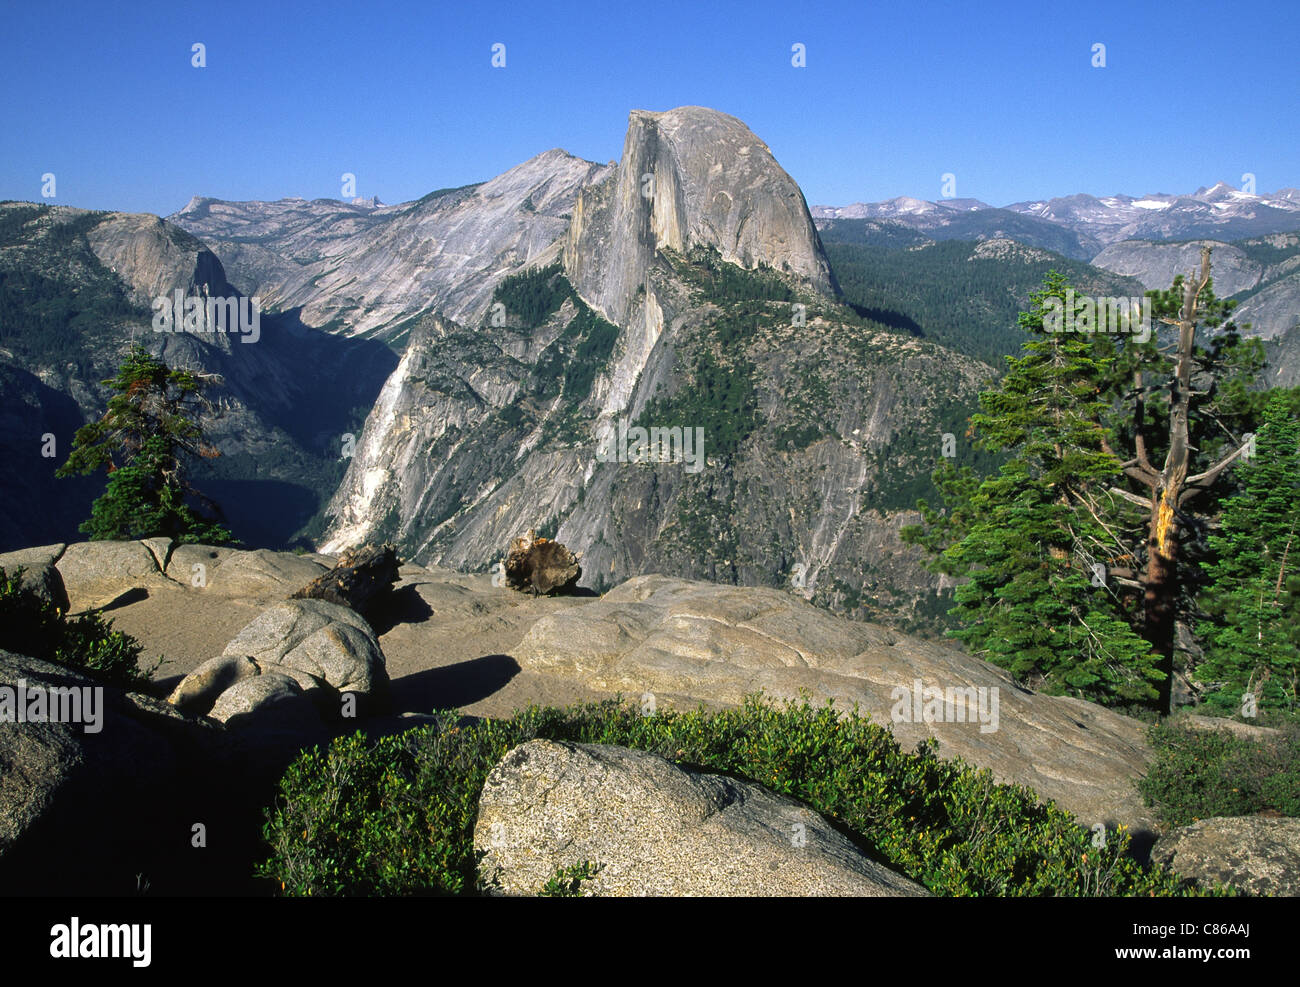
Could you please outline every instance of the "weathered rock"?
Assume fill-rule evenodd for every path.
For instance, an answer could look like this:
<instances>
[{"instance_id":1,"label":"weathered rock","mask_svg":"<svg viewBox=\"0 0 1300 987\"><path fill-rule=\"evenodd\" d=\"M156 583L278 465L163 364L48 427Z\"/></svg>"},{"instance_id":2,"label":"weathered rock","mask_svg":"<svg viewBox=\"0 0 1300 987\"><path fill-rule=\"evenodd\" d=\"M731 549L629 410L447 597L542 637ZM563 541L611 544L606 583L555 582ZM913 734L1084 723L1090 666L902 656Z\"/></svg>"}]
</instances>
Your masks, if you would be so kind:
<instances>
[{"instance_id":1,"label":"weathered rock","mask_svg":"<svg viewBox=\"0 0 1300 987\"><path fill-rule=\"evenodd\" d=\"M906 748L932 735L940 741L940 756L958 756L992 771L998 781L1024 784L1077 814L1087 826L1124 822L1136 831L1154 829L1154 818L1133 787L1150 759L1144 724L1082 700L1038 695L1017 686L1007 673L944 644L913 639L879 626L839 619L787 593L766 589L733 587L643 575L616 587L598 601L539 619L510 654L527 670L570 676L592 689L638 695L648 692L693 703L739 704L747 694L762 690L772 699L797 699L803 689L817 702L830 698L845 710L855 703L876 722L889 726ZM956 694L949 722L917 721L913 700L918 682L922 689L977 690Z\"/></svg>"},{"instance_id":2,"label":"weathered rock","mask_svg":"<svg viewBox=\"0 0 1300 987\"><path fill-rule=\"evenodd\" d=\"M286 310L295 309L306 325L342 325L348 333L384 336L394 332L414 316L434 310L465 324L477 324L490 303L497 282L524 260L532 260L565 234L577 189L612 169L552 148L483 183L434 193L417 202L375 207L323 199L286 199L273 202L231 202L197 197L169 219L216 249L232 279ZM329 229L327 247L319 234Z\"/></svg>"},{"instance_id":3,"label":"weathered rock","mask_svg":"<svg viewBox=\"0 0 1300 987\"><path fill-rule=\"evenodd\" d=\"M69 544L56 563L66 588L72 613L105 606L130 591L164 585L164 578L149 547L138 541L93 541Z\"/></svg>"},{"instance_id":4,"label":"weathered rock","mask_svg":"<svg viewBox=\"0 0 1300 987\"><path fill-rule=\"evenodd\" d=\"M233 729L253 729L282 733L311 735L323 731L323 723L311 699L295 679L277 672L268 672L261 675L242 679L223 692L217 700L209 715Z\"/></svg>"},{"instance_id":5,"label":"weathered rock","mask_svg":"<svg viewBox=\"0 0 1300 987\"><path fill-rule=\"evenodd\" d=\"M351 692L376 700L385 696L388 682L383 653L369 624L351 608L316 600L292 600L272 605L248 625L227 645L223 655L249 657L265 672L274 670L293 677L293 670L313 676L339 692Z\"/></svg>"},{"instance_id":6,"label":"weathered rock","mask_svg":"<svg viewBox=\"0 0 1300 987\"><path fill-rule=\"evenodd\" d=\"M373 607L379 603L399 578L400 564L392 545L366 546L344 554L333 569L320 575L291 595L293 599L318 599L350 608L363 615L371 615Z\"/></svg>"},{"instance_id":7,"label":"weathered rock","mask_svg":"<svg viewBox=\"0 0 1300 987\"><path fill-rule=\"evenodd\" d=\"M265 550L246 551L202 545L180 545L173 550L167 568L167 576L183 585L208 593L225 597L282 597L323 573L328 568L315 558Z\"/></svg>"},{"instance_id":8,"label":"weathered rock","mask_svg":"<svg viewBox=\"0 0 1300 987\"><path fill-rule=\"evenodd\" d=\"M480 879L490 889L509 894L537 894L558 869L586 861L602 867L582 888L584 893L609 896L925 896L925 888L871 860L816 813L796 801L730 778L684 770L653 754L622 748L535 740L514 749L491 771L483 790L475 832L475 849L486 853L480 864Z\"/></svg>"},{"instance_id":9,"label":"weathered rock","mask_svg":"<svg viewBox=\"0 0 1300 987\"><path fill-rule=\"evenodd\" d=\"M1227 718L1192 714L1179 717L1176 722L1192 729L1211 732L1218 731L1226 731L1239 738L1252 739L1261 739L1279 736L1281 731L1272 728L1243 723Z\"/></svg>"},{"instance_id":10,"label":"weathered rock","mask_svg":"<svg viewBox=\"0 0 1300 987\"><path fill-rule=\"evenodd\" d=\"M538 594L550 595L571 590L577 583L582 571L576 556L560 543L543 538L537 538L535 531L530 530L525 537L512 539L504 567L507 585L514 589L531 591Z\"/></svg>"},{"instance_id":11,"label":"weathered rock","mask_svg":"<svg viewBox=\"0 0 1300 987\"><path fill-rule=\"evenodd\" d=\"M1192 878L1207 886L1215 880L1257 895L1300 896L1300 819L1246 816L1209 818L1175 830L1159 838L1152 850L1152 859L1169 867L1183 877Z\"/></svg>"},{"instance_id":12,"label":"weathered rock","mask_svg":"<svg viewBox=\"0 0 1300 987\"><path fill-rule=\"evenodd\" d=\"M180 289L187 295L206 291L215 297L232 293L221 265L211 250L193 236L151 214L111 213L88 233L87 239L96 256L123 279L135 303L148 307L154 299Z\"/></svg>"},{"instance_id":13,"label":"weathered rock","mask_svg":"<svg viewBox=\"0 0 1300 987\"><path fill-rule=\"evenodd\" d=\"M35 561L24 564L20 562L8 562L0 556L0 569L12 576L19 572L19 587L43 602L53 606L65 613L69 611L69 600L59 571L51 561Z\"/></svg>"},{"instance_id":14,"label":"weathered rock","mask_svg":"<svg viewBox=\"0 0 1300 987\"><path fill-rule=\"evenodd\" d=\"M185 717L162 702L97 683L61 666L0 651L0 686L8 690L79 690L81 706L60 704L59 722L0 722L0 886L9 894L73 893L80 888L124 894L133 892L134 873L144 869L156 878L162 872L144 862L165 859L204 866L188 848L189 826L197 818L216 825L213 807L223 795L216 776L227 768L228 743L220 724Z\"/></svg>"},{"instance_id":15,"label":"weathered rock","mask_svg":"<svg viewBox=\"0 0 1300 987\"><path fill-rule=\"evenodd\" d=\"M702 299L682 254L706 264L720 257L752 269L765 265L814 293L833 294L833 280L800 192L760 139L735 118L703 108L683 107L663 113L632 113L621 163L607 178L583 187L562 245L564 269L581 302L618 326L613 346L581 360L586 396L565 385L558 404L543 413L533 396L538 374L554 375L553 358L583 333L572 298L534 326L506 311L504 325L426 316L411 327L405 353L370 412L347 473L327 509L326 551L383 538L420 563L480 571L495 567L509 541L543 518L555 519L554 537L580 556L588 587L598 590L647 571L765 586L798 564L805 592L837 608L911 606L932 594L938 577L924 570L920 551L899 540L899 529L915 520L912 511L863 509L890 496L877 459L898 435L944 434L937 409L975 399L990 367L919 339L877 332L865 347L861 331L827 303L825 319L811 307L806 325L769 308L762 332L733 342L731 358L765 420L732 456L716 456L717 432L677 432L694 439L689 462L653 465L602 455L602 436L614 436L656 400L696 386L688 368L707 356L720 310ZM538 272L557 256L551 248L527 252L526 267ZM799 394L817 393L819 412L812 423Z\"/></svg>"},{"instance_id":16,"label":"weathered rock","mask_svg":"<svg viewBox=\"0 0 1300 987\"><path fill-rule=\"evenodd\" d=\"M168 702L180 709L200 713L208 712L220 696L238 682L261 674L261 669L251 658L241 655L223 655L206 661L182 680L168 697Z\"/></svg>"},{"instance_id":17,"label":"weathered rock","mask_svg":"<svg viewBox=\"0 0 1300 987\"><path fill-rule=\"evenodd\" d=\"M582 295L621 327L632 321L633 301L656 251L666 247L683 254L695 243L716 247L723 259L751 269L761 263L794 274L814 290L831 293L834 280L799 185L778 164L768 148L741 120L705 107L683 106L665 112L631 111L619 168L599 185L581 190L563 253L567 273ZM647 186L645 175L653 175L653 185Z\"/></svg>"}]
</instances>

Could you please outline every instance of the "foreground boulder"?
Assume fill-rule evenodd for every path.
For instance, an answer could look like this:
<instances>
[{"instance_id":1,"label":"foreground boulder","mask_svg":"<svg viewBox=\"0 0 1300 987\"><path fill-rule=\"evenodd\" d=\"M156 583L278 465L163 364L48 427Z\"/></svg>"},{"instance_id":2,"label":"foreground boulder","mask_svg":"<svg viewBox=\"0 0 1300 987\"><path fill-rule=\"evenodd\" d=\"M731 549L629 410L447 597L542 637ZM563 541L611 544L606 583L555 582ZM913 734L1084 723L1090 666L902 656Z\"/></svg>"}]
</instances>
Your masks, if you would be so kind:
<instances>
[{"instance_id":1,"label":"foreground boulder","mask_svg":"<svg viewBox=\"0 0 1300 987\"><path fill-rule=\"evenodd\" d=\"M70 610L70 603L62 577L53 561L63 551L63 545L32 549L0 555L0 570L4 570L11 576L17 575L20 587L41 601L65 613Z\"/></svg>"},{"instance_id":2,"label":"foreground boulder","mask_svg":"<svg viewBox=\"0 0 1300 987\"><path fill-rule=\"evenodd\" d=\"M926 889L870 859L808 807L748 782L683 769L656 755L625 748L534 740L510 751L490 774L483 790L475 832L475 850L485 852L480 864L480 880L491 893L536 895L557 870L586 861L601 867L593 879L582 884L583 894L606 896L926 896Z\"/></svg>"},{"instance_id":3,"label":"foreground boulder","mask_svg":"<svg viewBox=\"0 0 1300 987\"><path fill-rule=\"evenodd\" d=\"M339 710L341 693L357 695L369 712L386 701L389 684L384 657L375 634L365 619L348 607L317 600L291 600L272 605L252 621L226 646L222 655L207 662L185 677L168 699L174 706L196 712L207 712L217 706L227 691L249 679L271 673L290 679L322 709ZM286 700L286 690L281 686L265 692L244 686L232 708L246 715L254 710L246 705L255 694L278 703Z\"/></svg>"},{"instance_id":4,"label":"foreground boulder","mask_svg":"<svg viewBox=\"0 0 1300 987\"><path fill-rule=\"evenodd\" d=\"M63 588L60 602L66 602L65 609L77 612L106 606L131 591L164 585L166 581L157 558L145 541L95 541L67 545L59 544L28 549L0 555L0 568L8 569L20 565L33 570L43 570L46 566L56 567Z\"/></svg>"},{"instance_id":5,"label":"foreground boulder","mask_svg":"<svg viewBox=\"0 0 1300 987\"><path fill-rule=\"evenodd\" d=\"M939 740L939 756L959 756L991 771L999 782L1024 784L1078 815L1084 826L1126 824L1137 833L1154 831L1155 819L1133 786L1151 757L1144 724L1083 700L1039 695L1018 686L1007 673L943 643L918 640L880 626L840 619L784 591L726 586L645 575L621 584L599 600L539 619L510 653L525 670L570 677L592 689L640 696L647 692L693 705L699 702L734 705L760 689L773 699L798 699L802 689L817 703L832 699L845 711L855 704L909 747L931 735ZM933 689L954 702L932 705Z\"/></svg>"},{"instance_id":6,"label":"foreground boulder","mask_svg":"<svg viewBox=\"0 0 1300 987\"><path fill-rule=\"evenodd\" d=\"M1215 881L1231 885L1255 895L1300 896L1300 819L1245 816L1204 819L1162 836L1153 847L1152 858L1185 877L1193 878L1206 887Z\"/></svg>"},{"instance_id":7,"label":"foreground boulder","mask_svg":"<svg viewBox=\"0 0 1300 987\"><path fill-rule=\"evenodd\" d=\"M248 874L229 875L226 853L251 830L246 819L233 820L252 806L240 806L238 785L251 786L248 768L235 755L220 723L186 716L161 701L104 685L59 665L0 651L0 889L11 895L137 893L137 873L163 893L189 893L233 882L244 892ZM49 697L39 718L31 719L33 697L38 691ZM196 824L201 824L208 849L195 846ZM21 718L13 705L16 696L27 700ZM241 852L250 855L256 848L243 845ZM250 787L256 800L267 797Z\"/></svg>"},{"instance_id":8,"label":"foreground boulder","mask_svg":"<svg viewBox=\"0 0 1300 987\"><path fill-rule=\"evenodd\" d=\"M536 536L535 531L530 530L526 536L512 540L504 566L507 585L515 589L548 595L570 591L575 587L582 571L576 556L560 543Z\"/></svg>"}]
</instances>

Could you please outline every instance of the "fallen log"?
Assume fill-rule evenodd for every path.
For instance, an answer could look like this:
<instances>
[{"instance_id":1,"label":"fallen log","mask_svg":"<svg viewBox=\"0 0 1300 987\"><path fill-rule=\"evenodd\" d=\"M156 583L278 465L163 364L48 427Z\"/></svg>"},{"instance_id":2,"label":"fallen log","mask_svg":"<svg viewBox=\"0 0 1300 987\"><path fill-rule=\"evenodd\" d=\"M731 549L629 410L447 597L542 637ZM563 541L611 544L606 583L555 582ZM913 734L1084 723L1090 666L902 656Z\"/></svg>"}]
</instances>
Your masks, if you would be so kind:
<instances>
[{"instance_id":1,"label":"fallen log","mask_svg":"<svg viewBox=\"0 0 1300 987\"><path fill-rule=\"evenodd\" d=\"M367 546L347 552L340 556L334 568L318 577L293 594L289 599L317 599L349 607L368 619L375 606L390 590L392 584L397 581L400 562L392 545Z\"/></svg>"}]
</instances>

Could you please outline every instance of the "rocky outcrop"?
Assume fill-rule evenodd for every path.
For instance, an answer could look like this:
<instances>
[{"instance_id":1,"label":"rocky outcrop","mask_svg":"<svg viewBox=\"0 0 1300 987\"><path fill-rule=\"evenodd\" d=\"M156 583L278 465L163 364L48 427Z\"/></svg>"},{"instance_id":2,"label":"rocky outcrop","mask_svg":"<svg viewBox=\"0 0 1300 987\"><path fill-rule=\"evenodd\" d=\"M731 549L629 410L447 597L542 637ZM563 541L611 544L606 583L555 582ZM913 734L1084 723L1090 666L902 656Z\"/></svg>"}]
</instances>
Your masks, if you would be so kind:
<instances>
[{"instance_id":1,"label":"rocky outcrop","mask_svg":"<svg viewBox=\"0 0 1300 987\"><path fill-rule=\"evenodd\" d=\"M232 597L283 597L326 572L335 563L331 557L320 555L296 555L265 550L244 550L188 544L175 546L166 558L165 571L169 579L215 596Z\"/></svg>"},{"instance_id":2,"label":"rocky outcrop","mask_svg":"<svg viewBox=\"0 0 1300 987\"><path fill-rule=\"evenodd\" d=\"M1288 331L1300 326L1300 271L1269 282L1245 299L1234 312L1234 319L1240 324L1250 324L1252 334L1268 340L1274 340L1284 336Z\"/></svg>"},{"instance_id":3,"label":"rocky outcrop","mask_svg":"<svg viewBox=\"0 0 1300 987\"><path fill-rule=\"evenodd\" d=\"M169 722L188 722L204 712L229 726L223 736L268 775L299 747L341 728L393 732L422 722L420 717L385 716L364 700L385 680L393 713L427 714L434 709L463 708L477 715L506 716L532 702L553 706L651 692L660 708L734 705L761 688L772 702L804 695L848 709L855 703L908 748L928 736L939 739L939 756L960 756L1003 781L1024 784L1075 813L1085 825L1125 823L1139 832L1154 826L1133 785L1150 763L1145 725L1087 702L1036 695L1016 687L1006 674L943 643L922 641L873 624L836 618L786 590L746 588L649 576L632 579L599 599L576 596L536 597L493 584L493 577L406 564L393 594L396 605L377 638L353 611L315 600L284 601L291 583L272 599L259 579L248 584L251 596L210 596L207 589L170 578L138 595L117 584L122 600L110 617L145 646L144 662L165 655L187 672L164 709ZM259 571L290 570L304 560L285 552L260 556ZM342 692L357 692L359 720L342 719ZM177 557L152 540L142 550L161 552L169 572ZM58 545L26 554L27 558L58 557Z\"/></svg>"},{"instance_id":4,"label":"rocky outcrop","mask_svg":"<svg viewBox=\"0 0 1300 987\"><path fill-rule=\"evenodd\" d=\"M241 773L219 723L184 716L166 703L103 685L60 666L0 651L0 689L78 697L60 700L56 720L52 698L42 721L0 721L0 885L10 894L136 893L136 875L147 876L162 893L179 893L187 881L214 881L213 861L191 847L194 823L200 822L214 843L233 838L224 825L234 801L227 785Z\"/></svg>"},{"instance_id":5,"label":"rocky outcrop","mask_svg":"<svg viewBox=\"0 0 1300 987\"><path fill-rule=\"evenodd\" d=\"M0 555L0 568L10 577L17 576L20 587L45 604L66 613L70 611L70 603L62 577L53 562L63 551L66 546L60 544L18 551Z\"/></svg>"},{"instance_id":6,"label":"rocky outcrop","mask_svg":"<svg viewBox=\"0 0 1300 987\"><path fill-rule=\"evenodd\" d=\"M261 550L246 550L187 544L173 546L166 538L143 541L100 541L57 544L0 554L0 568L24 567L35 572L51 566L65 591L72 613L106 606L128 594L183 585L216 597L266 599L284 598L328 570L335 560L328 556L305 556Z\"/></svg>"},{"instance_id":7,"label":"rocky outcrop","mask_svg":"<svg viewBox=\"0 0 1300 987\"><path fill-rule=\"evenodd\" d=\"M97 541L70 544L55 563L67 588L71 609L77 612L106 606L127 592L162 585L165 580L157 559L145 543L137 541Z\"/></svg>"},{"instance_id":8,"label":"rocky outcrop","mask_svg":"<svg viewBox=\"0 0 1300 987\"><path fill-rule=\"evenodd\" d=\"M627 581L595 602L538 620L512 652L524 669L575 678L594 689L676 699L688 706L701 702L739 704L747 694L761 690L772 699L797 699L803 690L817 702L832 698L844 710L856 704L877 723L888 725L905 747L935 736L940 756L957 757L991 770L999 782L1024 784L1076 814L1085 825L1124 823L1136 830L1153 830L1155 821L1134 788L1150 756L1142 723L1079 700L1038 695L1017 686L1005 672L944 645L912 639L879 626L837 619L786 593L766 589L726 587L646 575ZM938 706L928 706L935 689L942 698Z\"/></svg>"},{"instance_id":9,"label":"rocky outcrop","mask_svg":"<svg viewBox=\"0 0 1300 987\"><path fill-rule=\"evenodd\" d=\"M1240 296L1232 318L1240 326L1250 325L1250 334L1274 341L1300 323L1300 233L1274 235L1233 243L1210 240L1170 243L1128 240L1110 245L1092 260L1092 265L1117 273L1135 277L1149 289L1168 289L1176 275L1186 275L1197 266L1202 245L1213 247L1213 288L1218 297ZM1268 248L1266 255L1275 259L1266 262L1258 259L1260 250L1249 253L1248 248ZM1271 379L1271 386L1286 386Z\"/></svg>"},{"instance_id":10,"label":"rocky outcrop","mask_svg":"<svg viewBox=\"0 0 1300 987\"><path fill-rule=\"evenodd\" d=\"M1227 297L1255 286L1259 281L1264 266L1251 260L1244 251L1230 244L1214 240L1199 240L1183 243L1165 243L1125 240L1108 246L1092 260L1092 265L1121 275L1135 277L1147 290L1168 290L1177 275L1185 275L1198 267L1202 247L1209 245L1212 249L1214 288L1217 297Z\"/></svg>"},{"instance_id":11,"label":"rocky outcrop","mask_svg":"<svg viewBox=\"0 0 1300 987\"><path fill-rule=\"evenodd\" d=\"M183 680L168 699L176 706L199 712L222 708L227 716L251 710L251 697L266 689L265 697L279 702L287 696L285 688L270 689L268 682L250 686L248 681L269 673L291 680L322 709L341 716L341 695L354 694L368 713L388 700L388 678L383 653L370 625L352 609L319 600L289 600L267 608L229 643L222 655L202 665ZM238 688L237 697L227 698L229 691Z\"/></svg>"},{"instance_id":12,"label":"rocky outcrop","mask_svg":"<svg viewBox=\"0 0 1300 987\"><path fill-rule=\"evenodd\" d=\"M794 800L732 778L685 770L656 755L623 748L536 740L511 750L489 775L482 793L475 830L475 849L484 854L479 866L480 882L492 892L519 895L537 894L557 870L586 862L599 866L595 876L580 887L583 894L595 896L818 896L916 897L928 895L923 887L869 859L819 815Z\"/></svg>"},{"instance_id":13,"label":"rocky outcrop","mask_svg":"<svg viewBox=\"0 0 1300 987\"><path fill-rule=\"evenodd\" d=\"M573 284L589 303L621 327L634 321L633 303L656 253L666 247L682 254L695 244L716 247L724 260L750 269L762 264L789 273L817 292L833 293L833 279L801 190L776 162L768 147L738 119L704 107L680 107L662 113L632 110L619 167L599 185L580 191L564 246L564 266Z\"/></svg>"},{"instance_id":14,"label":"rocky outcrop","mask_svg":"<svg viewBox=\"0 0 1300 987\"><path fill-rule=\"evenodd\" d=\"M306 746L305 739L318 739L325 736L326 728L315 703L295 679L278 672L269 671L263 674L242 679L221 693L208 715L232 728L246 733L256 731L262 744L271 742L270 736L283 737L286 744L296 749Z\"/></svg>"},{"instance_id":15,"label":"rocky outcrop","mask_svg":"<svg viewBox=\"0 0 1300 987\"><path fill-rule=\"evenodd\" d=\"M148 309L158 296L170 297L178 289L185 295L229 296L238 293L227 281L224 269L217 257L208 247L186 231L152 214L110 213L87 234L90 247L103 263L129 286L132 301Z\"/></svg>"},{"instance_id":16,"label":"rocky outcrop","mask_svg":"<svg viewBox=\"0 0 1300 987\"><path fill-rule=\"evenodd\" d=\"M1207 887L1217 882L1234 886L1254 895L1300 896L1300 819L1247 816L1204 819L1162 836L1152 849L1152 859L1185 877L1192 878Z\"/></svg>"},{"instance_id":17,"label":"rocky outcrop","mask_svg":"<svg viewBox=\"0 0 1300 987\"><path fill-rule=\"evenodd\" d=\"M609 168L553 148L482 184L433 192L416 202L379 207L333 200L286 199L275 202L229 202L199 197L167 219L211 243L243 289L282 309L296 309L305 324L349 335L377 334L401 343L418 317L432 311L464 324L480 324L495 286L504 274L541 258L564 235L579 187L603 178Z\"/></svg>"}]
</instances>

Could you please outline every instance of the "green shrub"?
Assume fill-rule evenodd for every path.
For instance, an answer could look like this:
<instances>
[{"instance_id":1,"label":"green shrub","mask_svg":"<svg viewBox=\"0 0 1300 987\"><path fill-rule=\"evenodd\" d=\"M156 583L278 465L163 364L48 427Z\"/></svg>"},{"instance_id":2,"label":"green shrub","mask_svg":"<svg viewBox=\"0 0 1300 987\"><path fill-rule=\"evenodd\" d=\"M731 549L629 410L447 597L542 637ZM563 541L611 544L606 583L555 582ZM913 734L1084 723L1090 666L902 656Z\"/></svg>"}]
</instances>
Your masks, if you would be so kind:
<instances>
[{"instance_id":1,"label":"green shrub","mask_svg":"<svg viewBox=\"0 0 1300 987\"><path fill-rule=\"evenodd\" d=\"M1227 731L1203 731L1166 721L1149 731L1155 756L1148 774L1138 784L1147 804L1155 808L1164 822L1175 827L1218 816L1243 816L1269 810L1291 817L1300 816L1300 726L1286 726L1276 738L1255 740L1235 736Z\"/></svg>"},{"instance_id":2,"label":"green shrub","mask_svg":"<svg viewBox=\"0 0 1300 987\"><path fill-rule=\"evenodd\" d=\"M64 665L123 688L135 688L149 681L155 669L141 670L138 664L142 646L128 635L112 629L112 624L95 613L68 618L55 606L21 587L21 567L9 573L0 568L0 649Z\"/></svg>"},{"instance_id":3,"label":"green shrub","mask_svg":"<svg viewBox=\"0 0 1300 987\"><path fill-rule=\"evenodd\" d=\"M562 273L562 267L558 262L545 268L534 268L502 279L493 293L493 300L498 301L528 329L535 329L559 309L565 300L575 296L572 288Z\"/></svg>"},{"instance_id":4,"label":"green shrub","mask_svg":"<svg viewBox=\"0 0 1300 987\"><path fill-rule=\"evenodd\" d=\"M489 772L509 749L534 738L624 746L656 753L678 763L732 774L796 798L846 827L892 866L941 895L1197 895L1170 872L1143 868L1127 856L1128 834L1122 830L1102 848L1092 846L1092 834L1056 805L1042 805L1028 788L995 784L989 771L938 758L930 745L913 754L903 752L890 732L854 712L839 716L831 706L813 708L806 700L777 708L752 695L742 708L724 711L662 712L650 718L617 701L560 709L530 707L508 719L458 726L456 713L440 713L435 724L368 743L361 734L335 741L328 752L307 751L288 769L263 831L272 855L258 870L293 895L397 895L474 892L477 862L472 844L479 795Z\"/></svg>"},{"instance_id":5,"label":"green shrub","mask_svg":"<svg viewBox=\"0 0 1300 987\"><path fill-rule=\"evenodd\" d=\"M570 866L558 868L554 875L550 878L539 893L539 897L582 897L581 886L583 881L592 879L603 869L602 865L585 860Z\"/></svg>"}]
</instances>

